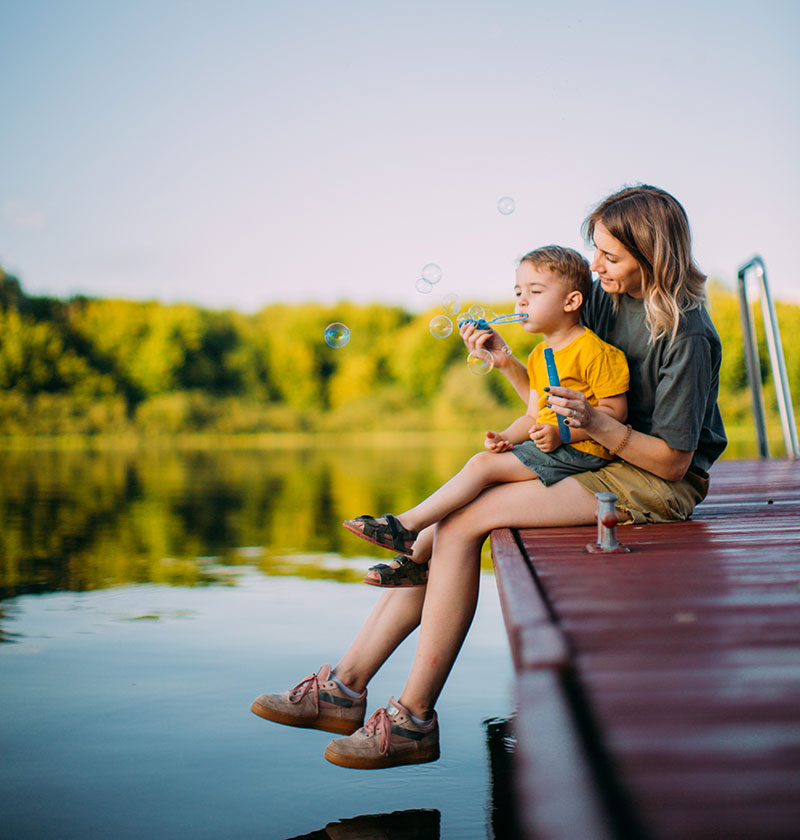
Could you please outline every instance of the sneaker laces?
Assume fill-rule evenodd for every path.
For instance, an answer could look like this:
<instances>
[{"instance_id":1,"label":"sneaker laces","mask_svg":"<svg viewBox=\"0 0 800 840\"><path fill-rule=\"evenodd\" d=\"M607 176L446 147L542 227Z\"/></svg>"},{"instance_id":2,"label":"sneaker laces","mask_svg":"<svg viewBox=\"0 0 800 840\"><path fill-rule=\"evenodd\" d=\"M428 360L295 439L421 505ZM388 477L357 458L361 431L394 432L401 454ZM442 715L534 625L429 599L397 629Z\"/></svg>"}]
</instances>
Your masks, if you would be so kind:
<instances>
[{"instance_id":1,"label":"sneaker laces","mask_svg":"<svg viewBox=\"0 0 800 840\"><path fill-rule=\"evenodd\" d=\"M289 691L289 701L294 704L298 704L312 691L313 702L315 711L319 712L319 682L318 675L315 673L304 679ZM299 695L296 699L295 696L299 691Z\"/></svg>"},{"instance_id":2,"label":"sneaker laces","mask_svg":"<svg viewBox=\"0 0 800 840\"><path fill-rule=\"evenodd\" d=\"M362 728L362 730L366 736L372 736L376 734L376 731L380 733L379 750L379 755L387 755L390 742L391 727L393 723L393 719L386 708L380 708L375 711Z\"/></svg>"}]
</instances>

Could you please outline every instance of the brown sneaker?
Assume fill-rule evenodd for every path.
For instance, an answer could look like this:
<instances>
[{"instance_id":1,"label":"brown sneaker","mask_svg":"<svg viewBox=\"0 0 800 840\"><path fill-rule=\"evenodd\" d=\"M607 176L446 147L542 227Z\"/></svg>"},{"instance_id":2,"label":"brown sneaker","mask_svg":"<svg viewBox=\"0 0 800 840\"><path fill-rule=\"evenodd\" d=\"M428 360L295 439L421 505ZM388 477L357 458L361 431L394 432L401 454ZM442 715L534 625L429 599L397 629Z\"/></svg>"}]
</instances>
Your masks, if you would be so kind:
<instances>
[{"instance_id":1,"label":"brown sneaker","mask_svg":"<svg viewBox=\"0 0 800 840\"><path fill-rule=\"evenodd\" d=\"M358 769L377 769L436 761L439 757L439 732L436 714L422 726L415 723L406 709L391 697L386 707L378 709L361 729L350 737L332 740L327 746L324 755L327 760L342 767Z\"/></svg>"},{"instance_id":2,"label":"brown sneaker","mask_svg":"<svg viewBox=\"0 0 800 840\"><path fill-rule=\"evenodd\" d=\"M251 707L253 713L268 720L290 726L317 729L340 734L351 734L364 724L367 691L361 697L354 699L345 694L336 682L331 679L331 666L325 663L318 672L306 678L289 691L279 694L264 694L255 699Z\"/></svg>"}]
</instances>

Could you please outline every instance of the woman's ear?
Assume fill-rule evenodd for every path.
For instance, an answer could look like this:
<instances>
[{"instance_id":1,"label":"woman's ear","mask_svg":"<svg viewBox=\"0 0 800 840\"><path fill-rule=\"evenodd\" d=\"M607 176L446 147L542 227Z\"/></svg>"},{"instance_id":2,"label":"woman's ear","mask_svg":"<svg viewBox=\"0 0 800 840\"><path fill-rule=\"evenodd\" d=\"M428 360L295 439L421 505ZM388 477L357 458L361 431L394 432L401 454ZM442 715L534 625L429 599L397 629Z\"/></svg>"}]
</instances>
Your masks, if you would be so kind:
<instances>
[{"instance_id":1,"label":"woman's ear","mask_svg":"<svg viewBox=\"0 0 800 840\"><path fill-rule=\"evenodd\" d=\"M581 292L577 290L573 290L568 295L564 304L564 312L574 312L579 310L583 304L583 296Z\"/></svg>"}]
</instances>

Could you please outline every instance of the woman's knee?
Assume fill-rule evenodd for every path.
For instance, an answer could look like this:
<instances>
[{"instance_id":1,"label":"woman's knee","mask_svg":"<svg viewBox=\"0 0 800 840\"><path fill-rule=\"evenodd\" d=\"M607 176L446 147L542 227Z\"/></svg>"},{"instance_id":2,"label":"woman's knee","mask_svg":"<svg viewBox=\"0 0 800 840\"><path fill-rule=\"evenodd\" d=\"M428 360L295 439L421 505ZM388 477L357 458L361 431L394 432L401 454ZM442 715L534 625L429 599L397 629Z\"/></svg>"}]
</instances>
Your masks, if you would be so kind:
<instances>
[{"instance_id":1,"label":"woman's knee","mask_svg":"<svg viewBox=\"0 0 800 840\"><path fill-rule=\"evenodd\" d=\"M438 541L455 539L465 541L473 541L487 535L488 531L484 532L478 524L475 517L474 504L471 503L450 513L437 523L434 540Z\"/></svg>"}]
</instances>

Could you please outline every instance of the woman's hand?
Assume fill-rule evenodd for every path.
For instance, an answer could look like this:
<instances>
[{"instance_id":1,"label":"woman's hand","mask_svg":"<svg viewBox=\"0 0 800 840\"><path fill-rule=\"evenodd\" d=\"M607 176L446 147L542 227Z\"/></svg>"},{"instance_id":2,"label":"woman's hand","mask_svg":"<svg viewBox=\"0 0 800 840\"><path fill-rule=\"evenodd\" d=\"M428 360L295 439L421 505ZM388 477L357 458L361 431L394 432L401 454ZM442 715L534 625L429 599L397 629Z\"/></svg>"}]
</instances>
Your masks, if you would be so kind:
<instances>
[{"instance_id":1,"label":"woman's hand","mask_svg":"<svg viewBox=\"0 0 800 840\"><path fill-rule=\"evenodd\" d=\"M487 431L484 443L486 449L491 452L500 453L508 451L513 448L513 444L502 436L502 434L492 431Z\"/></svg>"},{"instance_id":2,"label":"woman's hand","mask_svg":"<svg viewBox=\"0 0 800 840\"><path fill-rule=\"evenodd\" d=\"M555 413L564 417L571 428L582 429L591 437L593 431L598 429L598 421L607 416L604 412L599 412L588 401L582 393L563 387L550 386L544 389L548 394L548 400L547 404Z\"/></svg>"}]
</instances>

